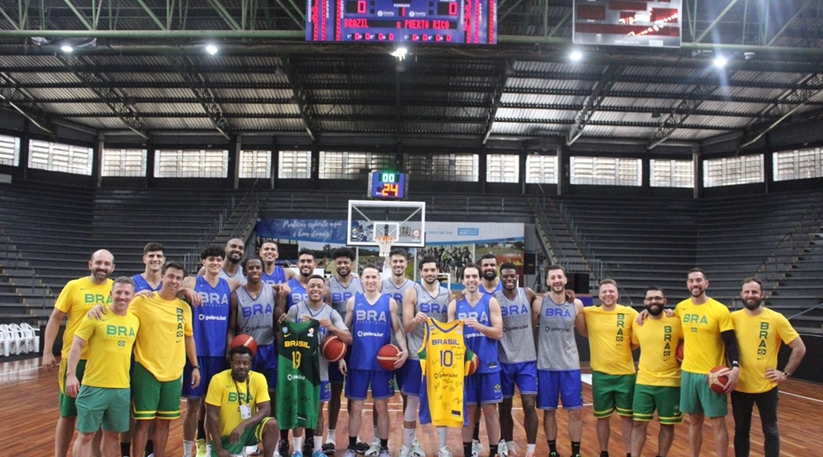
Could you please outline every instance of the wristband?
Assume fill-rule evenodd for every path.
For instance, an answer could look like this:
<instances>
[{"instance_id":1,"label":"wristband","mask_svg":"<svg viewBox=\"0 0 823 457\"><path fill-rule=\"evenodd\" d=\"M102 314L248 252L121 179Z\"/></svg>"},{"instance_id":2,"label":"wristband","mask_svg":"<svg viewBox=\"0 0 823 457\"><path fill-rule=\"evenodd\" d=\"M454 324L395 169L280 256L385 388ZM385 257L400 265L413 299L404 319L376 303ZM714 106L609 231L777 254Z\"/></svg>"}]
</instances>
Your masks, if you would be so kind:
<instances>
[{"instance_id":1,"label":"wristband","mask_svg":"<svg viewBox=\"0 0 823 457\"><path fill-rule=\"evenodd\" d=\"M731 364L733 369L735 367L739 368L739 366L740 366L738 361L733 361Z\"/></svg>"},{"instance_id":2,"label":"wristband","mask_svg":"<svg viewBox=\"0 0 823 457\"><path fill-rule=\"evenodd\" d=\"M788 378L790 377L790 374L786 371L784 371L782 372L785 377Z\"/></svg>"},{"instance_id":3,"label":"wristband","mask_svg":"<svg viewBox=\"0 0 823 457\"><path fill-rule=\"evenodd\" d=\"M201 368L198 366L192 366L192 369L196 369L198 370Z\"/></svg>"}]
</instances>

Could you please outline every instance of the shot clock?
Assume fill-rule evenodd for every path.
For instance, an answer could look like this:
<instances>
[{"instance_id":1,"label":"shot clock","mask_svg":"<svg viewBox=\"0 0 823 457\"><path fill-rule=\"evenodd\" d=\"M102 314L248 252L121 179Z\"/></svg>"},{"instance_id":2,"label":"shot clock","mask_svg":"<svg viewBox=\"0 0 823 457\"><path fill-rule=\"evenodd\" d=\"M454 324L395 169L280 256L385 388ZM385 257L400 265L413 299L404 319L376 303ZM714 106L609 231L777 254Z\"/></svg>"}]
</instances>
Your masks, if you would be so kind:
<instances>
[{"instance_id":1,"label":"shot clock","mask_svg":"<svg viewBox=\"0 0 823 457\"><path fill-rule=\"evenodd\" d=\"M377 172L372 172L369 177L369 198L391 200L400 200L405 199L406 189L406 175L403 173L387 171L379 171Z\"/></svg>"}]
</instances>

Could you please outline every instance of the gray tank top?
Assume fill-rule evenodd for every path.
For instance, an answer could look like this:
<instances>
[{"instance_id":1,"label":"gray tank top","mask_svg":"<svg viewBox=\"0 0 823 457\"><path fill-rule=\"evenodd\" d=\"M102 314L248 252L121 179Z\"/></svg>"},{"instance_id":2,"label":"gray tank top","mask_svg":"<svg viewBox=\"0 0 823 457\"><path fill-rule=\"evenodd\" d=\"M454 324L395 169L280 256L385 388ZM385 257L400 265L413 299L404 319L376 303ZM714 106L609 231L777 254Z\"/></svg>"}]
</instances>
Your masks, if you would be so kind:
<instances>
[{"instance_id":1,"label":"gray tank top","mask_svg":"<svg viewBox=\"0 0 823 457\"><path fill-rule=\"evenodd\" d=\"M331 296L331 307L338 312L345 322L346 312L346 302L357 293L363 293L362 284L360 278L352 277L349 283L348 287L342 285L336 277L329 278L329 288Z\"/></svg>"},{"instance_id":2,"label":"gray tank top","mask_svg":"<svg viewBox=\"0 0 823 457\"><path fill-rule=\"evenodd\" d=\"M275 343L274 338L273 325L275 302L274 292L272 287L264 284L261 293L257 299L252 299L245 287L239 287L236 291L238 304L237 315L237 334L249 334L255 339L258 345L270 345Z\"/></svg>"},{"instance_id":3,"label":"gray tank top","mask_svg":"<svg viewBox=\"0 0 823 457\"><path fill-rule=\"evenodd\" d=\"M398 287L391 281L391 277L382 280L381 294L389 296L395 300L397 305L399 322L402 325L403 320L402 309L403 298L405 291L413 287L416 283L407 279L402 286ZM392 344L397 344L394 332L392 330Z\"/></svg>"},{"instance_id":4,"label":"gray tank top","mask_svg":"<svg viewBox=\"0 0 823 457\"><path fill-rule=\"evenodd\" d=\"M509 300L502 290L493 294L500 304L504 332L498 348L499 362L504 363L519 363L535 361L537 356L536 352L532 322L532 312L525 289L517 287L514 300Z\"/></svg>"},{"instance_id":5,"label":"gray tank top","mask_svg":"<svg viewBox=\"0 0 823 457\"><path fill-rule=\"evenodd\" d=\"M542 370L557 371L580 370L579 356L574 333L574 324L576 316L576 310L573 302L567 302L560 304L554 303L548 293L543 299L540 312L538 334L538 369Z\"/></svg>"},{"instance_id":6,"label":"gray tank top","mask_svg":"<svg viewBox=\"0 0 823 457\"><path fill-rule=\"evenodd\" d=\"M312 319L319 320L327 318L331 320L333 326L342 330L347 330L343 320L335 310L326 304L319 310L315 311L310 308L306 301L299 303L288 310L287 315L288 319L295 322L301 322ZM321 353L319 359L319 368L321 381L328 381L328 361ZM324 327L320 327L318 334L318 346L330 332Z\"/></svg>"},{"instance_id":7,"label":"gray tank top","mask_svg":"<svg viewBox=\"0 0 823 457\"><path fill-rule=\"evenodd\" d=\"M221 269L220 273L220 277L227 280L232 280L238 281L241 285L245 285L247 282L246 278L244 274L242 266L238 266L237 272L231 277L226 271Z\"/></svg>"},{"instance_id":8,"label":"gray tank top","mask_svg":"<svg viewBox=\"0 0 823 457\"><path fill-rule=\"evenodd\" d=\"M442 286L440 286L437 296L433 296L427 291L423 285L415 283L413 287L416 291L417 297L415 304L415 316L419 311L434 319L445 323L448 319L448 306L451 296L448 289ZM414 331L407 334L407 338L409 351L409 358L415 360L419 360L418 352L422 345L425 334L425 325L418 324Z\"/></svg>"}]
</instances>

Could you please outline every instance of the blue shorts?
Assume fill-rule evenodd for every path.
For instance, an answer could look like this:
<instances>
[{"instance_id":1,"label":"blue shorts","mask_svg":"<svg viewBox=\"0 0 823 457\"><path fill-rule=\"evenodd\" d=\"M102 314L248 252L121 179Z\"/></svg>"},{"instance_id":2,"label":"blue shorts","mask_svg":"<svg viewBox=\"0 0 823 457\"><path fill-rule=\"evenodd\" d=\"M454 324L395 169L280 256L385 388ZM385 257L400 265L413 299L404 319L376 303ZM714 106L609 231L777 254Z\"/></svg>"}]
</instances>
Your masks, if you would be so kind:
<instances>
[{"instance_id":1,"label":"blue shorts","mask_svg":"<svg viewBox=\"0 0 823 457\"><path fill-rule=\"evenodd\" d=\"M320 386L320 394L319 401L322 403L330 401L331 397L331 386L329 381L321 381Z\"/></svg>"},{"instance_id":2,"label":"blue shorts","mask_svg":"<svg viewBox=\"0 0 823 457\"><path fill-rule=\"evenodd\" d=\"M393 372L382 370L364 370L348 369L348 378L345 386L345 394L347 398L354 400L366 400L370 386L373 399L386 399L394 396L395 392L393 378Z\"/></svg>"},{"instance_id":3,"label":"blue shorts","mask_svg":"<svg viewBox=\"0 0 823 457\"><path fill-rule=\"evenodd\" d=\"M503 397L500 380L500 372L495 372L491 373L476 373L465 378L464 383L464 402L468 405L480 405L496 403L500 403Z\"/></svg>"},{"instance_id":4,"label":"blue shorts","mask_svg":"<svg viewBox=\"0 0 823 457\"><path fill-rule=\"evenodd\" d=\"M252 363L252 370L262 374L266 377L269 391L275 391L277 384L277 376L278 356L275 343L270 345L259 346L256 354Z\"/></svg>"},{"instance_id":5,"label":"blue shorts","mask_svg":"<svg viewBox=\"0 0 823 457\"><path fill-rule=\"evenodd\" d=\"M522 395L536 395L538 390L537 387L537 373L536 360L530 362L514 363L510 364L504 363L500 363L501 369L500 376L503 398L509 398L514 396L515 384Z\"/></svg>"},{"instance_id":6,"label":"blue shorts","mask_svg":"<svg viewBox=\"0 0 823 457\"><path fill-rule=\"evenodd\" d=\"M403 375L404 379L401 385L401 392L405 395L420 396L422 385L422 369L419 360L407 359L403 366L404 371Z\"/></svg>"},{"instance_id":7,"label":"blue shorts","mask_svg":"<svg viewBox=\"0 0 823 457\"><path fill-rule=\"evenodd\" d=\"M186 398L192 398L197 399L205 397L211 379L217 374L229 368L228 362L225 357L211 357L197 356L200 374L200 384L196 387L191 387L192 366L187 359L183 374L182 385L182 396Z\"/></svg>"},{"instance_id":8,"label":"blue shorts","mask_svg":"<svg viewBox=\"0 0 823 457\"><path fill-rule=\"evenodd\" d=\"M392 372L394 379L396 383L397 389L403 392L403 388L406 377L406 374L408 370L409 364L408 358L405 363L400 368L396 369Z\"/></svg>"},{"instance_id":9,"label":"blue shorts","mask_svg":"<svg viewBox=\"0 0 823 457\"><path fill-rule=\"evenodd\" d=\"M329 362L328 367L328 372L329 382L333 384L341 384L345 381L345 376L340 372L339 367L339 362ZM347 365L350 360L350 351L351 347L349 346L344 358L347 363Z\"/></svg>"},{"instance_id":10,"label":"blue shorts","mask_svg":"<svg viewBox=\"0 0 823 457\"><path fill-rule=\"evenodd\" d=\"M538 370L538 378L540 387L537 398L537 409L554 410L558 408L558 396L562 402L563 409L568 410L574 410L583 408L582 385L581 374L580 370L556 371L542 370Z\"/></svg>"}]
</instances>

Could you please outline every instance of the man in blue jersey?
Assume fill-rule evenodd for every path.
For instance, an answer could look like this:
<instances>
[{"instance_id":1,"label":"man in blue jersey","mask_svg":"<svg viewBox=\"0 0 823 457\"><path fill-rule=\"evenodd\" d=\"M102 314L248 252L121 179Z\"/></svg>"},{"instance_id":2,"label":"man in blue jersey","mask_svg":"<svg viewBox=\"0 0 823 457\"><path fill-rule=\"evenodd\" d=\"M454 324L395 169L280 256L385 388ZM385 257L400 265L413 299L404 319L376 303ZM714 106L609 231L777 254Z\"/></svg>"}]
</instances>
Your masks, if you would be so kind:
<instances>
[{"instance_id":1,"label":"man in blue jersey","mask_svg":"<svg viewBox=\"0 0 823 457\"><path fill-rule=\"evenodd\" d=\"M242 285L246 282L241 263L243 259L245 250L245 245L243 241L237 238L234 238L227 241L224 251L224 262L220 274L223 279L236 281ZM198 271L198 276L205 275L205 266Z\"/></svg>"},{"instance_id":2,"label":"man in blue jersey","mask_svg":"<svg viewBox=\"0 0 823 457\"><path fill-rule=\"evenodd\" d=\"M161 243L155 242L150 242L144 246L142 261L145 265L145 271L140 274L132 276L135 286L135 293L145 290L155 292L159 291L161 287L161 270L166 260L164 253L164 247Z\"/></svg>"},{"instance_id":3,"label":"man in blue jersey","mask_svg":"<svg viewBox=\"0 0 823 457\"><path fill-rule=\"evenodd\" d=\"M478 371L464 380L464 401L468 408L467 418L474 418L479 406L485 419L490 446L490 457L495 457L498 452L498 443L500 439L500 428L497 404L501 402L503 397L501 387L498 353L498 341L503 337L503 326L500 306L498 300L491 295L480 292L480 266L469 264L464 267L462 278L465 289L464 298L453 300L449 303L448 315L449 321L459 319L464 321L465 328L464 337L467 348L471 349L479 358L479 366ZM463 430L464 456L472 454L474 424L470 422Z\"/></svg>"},{"instance_id":4,"label":"man in blue jersey","mask_svg":"<svg viewBox=\"0 0 823 457\"><path fill-rule=\"evenodd\" d=\"M487 294L493 294L498 291L502 290L502 282L497 278L498 272L498 263L497 256L491 252L481 256L479 265L481 276L481 282L479 288L480 292Z\"/></svg>"},{"instance_id":5,"label":"man in blue jersey","mask_svg":"<svg viewBox=\"0 0 823 457\"><path fill-rule=\"evenodd\" d=\"M284 268L276 265L276 261L279 257L279 252L278 245L272 241L264 241L259 250L259 256L262 260L264 269L262 278L264 283L271 285L278 285L285 284L288 280L296 278L297 274L293 270ZM285 291L278 289L281 293L288 294L289 291Z\"/></svg>"},{"instance_id":6,"label":"man in blue jersey","mask_svg":"<svg viewBox=\"0 0 823 457\"><path fill-rule=\"evenodd\" d=\"M308 300L307 286L309 278L313 275L316 267L316 263L313 251L302 247L298 253L298 267L299 273L296 278L289 279L287 282L290 292L286 299L286 311L296 304Z\"/></svg>"},{"instance_id":7,"label":"man in blue jersey","mask_svg":"<svg viewBox=\"0 0 823 457\"><path fill-rule=\"evenodd\" d=\"M203 305L192 310L193 326L200 375L202 380L198 387L191 387L191 378L194 367L189 364L184 368L183 383L183 395L187 400L187 407L183 425L184 457L191 457L197 432L197 456L208 455L206 434L204 424L205 411L202 405L210 381L213 376L227 369L227 346L230 341L228 327L231 295L241 284L234 280L226 280L220 275L224 267L225 249L213 244L206 247L201 253L201 260L206 273L202 276L187 277L182 286L194 289L201 297Z\"/></svg>"},{"instance_id":8,"label":"man in blue jersey","mask_svg":"<svg viewBox=\"0 0 823 457\"><path fill-rule=\"evenodd\" d=\"M380 348L391 342L391 335L394 335L401 350L395 363L395 369L400 368L409 356L405 336L398 314L398 306L394 299L380 293L378 288L380 283L379 272L375 265L366 265L361 276L365 293L358 293L348 301L345 322L354 337L351 349L351 360L347 368L346 396L351 400L351 411L349 415L349 445L344 457L355 457L357 437L360 429L362 412L369 388L371 389L375 411L378 416L377 436L380 441L379 457L389 457L388 442L389 426L388 399L394 396L394 389L391 372L385 370L377 363L377 354Z\"/></svg>"}]
</instances>

